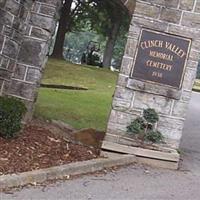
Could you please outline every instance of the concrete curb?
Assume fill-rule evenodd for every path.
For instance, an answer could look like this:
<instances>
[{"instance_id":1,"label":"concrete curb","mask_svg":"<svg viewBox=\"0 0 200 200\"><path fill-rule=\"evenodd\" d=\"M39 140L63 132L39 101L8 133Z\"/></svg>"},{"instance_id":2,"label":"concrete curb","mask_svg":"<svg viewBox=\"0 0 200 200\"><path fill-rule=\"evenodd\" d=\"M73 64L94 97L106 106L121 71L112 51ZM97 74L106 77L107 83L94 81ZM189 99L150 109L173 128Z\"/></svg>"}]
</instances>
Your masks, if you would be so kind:
<instances>
[{"instance_id":1,"label":"concrete curb","mask_svg":"<svg viewBox=\"0 0 200 200\"><path fill-rule=\"evenodd\" d=\"M60 179L64 178L68 176L85 174L103 170L103 169L112 167L117 166L121 166L136 163L136 157L133 155L121 155L119 154L114 156L110 156L107 158L103 158L95 159L87 161L72 163L65 165L53 167L45 169L37 170L29 172L19 173L21 174L6 175L0 176L0 189L5 189L7 188L23 186L28 184L41 183L50 180Z\"/></svg>"}]
</instances>

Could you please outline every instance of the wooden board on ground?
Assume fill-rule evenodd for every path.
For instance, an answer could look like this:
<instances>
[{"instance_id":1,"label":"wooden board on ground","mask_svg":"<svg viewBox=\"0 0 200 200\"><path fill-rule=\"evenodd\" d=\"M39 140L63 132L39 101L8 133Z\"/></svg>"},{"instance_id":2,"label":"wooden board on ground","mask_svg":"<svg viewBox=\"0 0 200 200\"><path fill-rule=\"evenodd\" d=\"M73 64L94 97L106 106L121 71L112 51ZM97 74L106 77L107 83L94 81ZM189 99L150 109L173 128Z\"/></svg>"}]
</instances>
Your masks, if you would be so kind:
<instances>
[{"instance_id":1,"label":"wooden board on ground","mask_svg":"<svg viewBox=\"0 0 200 200\"><path fill-rule=\"evenodd\" d=\"M143 163L153 165L154 163L156 167L160 162L161 167L172 169L176 169L178 168L178 164L180 157L180 156L177 152L173 151L168 153L166 152L157 151L135 147L127 146L110 142L106 141L104 141L102 147L102 149L111 151L116 152L130 154L136 155L138 157L138 161Z\"/></svg>"}]
</instances>

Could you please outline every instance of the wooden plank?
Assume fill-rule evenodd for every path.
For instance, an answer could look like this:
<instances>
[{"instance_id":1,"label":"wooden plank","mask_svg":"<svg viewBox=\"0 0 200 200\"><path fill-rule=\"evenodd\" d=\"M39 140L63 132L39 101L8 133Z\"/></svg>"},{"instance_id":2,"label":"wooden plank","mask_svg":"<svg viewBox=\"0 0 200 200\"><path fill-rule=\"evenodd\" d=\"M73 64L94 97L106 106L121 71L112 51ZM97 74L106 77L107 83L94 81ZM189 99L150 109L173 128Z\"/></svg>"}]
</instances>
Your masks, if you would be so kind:
<instances>
[{"instance_id":1,"label":"wooden plank","mask_svg":"<svg viewBox=\"0 0 200 200\"><path fill-rule=\"evenodd\" d=\"M180 155L177 153L173 153L175 152L169 153L165 152L157 151L146 149L136 147L128 146L123 145L106 141L104 141L102 145L102 149L109 150L117 152L125 153L143 157L152 158L163 160L178 162L180 158Z\"/></svg>"}]
</instances>

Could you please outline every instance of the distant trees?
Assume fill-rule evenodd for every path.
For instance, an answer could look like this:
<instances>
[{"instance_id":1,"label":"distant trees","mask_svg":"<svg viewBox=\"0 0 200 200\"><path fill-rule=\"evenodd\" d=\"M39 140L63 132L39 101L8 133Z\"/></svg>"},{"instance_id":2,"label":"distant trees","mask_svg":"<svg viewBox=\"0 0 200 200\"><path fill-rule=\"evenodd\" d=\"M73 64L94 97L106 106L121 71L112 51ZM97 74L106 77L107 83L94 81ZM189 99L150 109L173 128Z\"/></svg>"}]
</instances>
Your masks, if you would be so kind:
<instances>
[{"instance_id":1,"label":"distant trees","mask_svg":"<svg viewBox=\"0 0 200 200\"><path fill-rule=\"evenodd\" d=\"M106 41L103 59L103 67L110 67L113 56L114 51L114 47L118 38L124 38L129 26L130 17L127 10L120 4L118 0L65 0L62 7L60 20L54 48L53 52L52 57L59 58L63 58L63 47L65 39L65 34L68 32L85 30L91 30L104 37ZM120 50L120 48L117 49Z\"/></svg>"},{"instance_id":2,"label":"distant trees","mask_svg":"<svg viewBox=\"0 0 200 200\"><path fill-rule=\"evenodd\" d=\"M90 18L91 28L94 30L99 34L103 35L106 39L106 44L103 59L103 67L107 67L111 66L112 56L113 58L114 49L117 39L118 36L120 36L120 33L125 34L128 30L129 25L130 17L127 10L120 4L110 0L102 0L104 1L100 1L93 7L96 9L93 9L91 19Z\"/></svg>"}]
</instances>

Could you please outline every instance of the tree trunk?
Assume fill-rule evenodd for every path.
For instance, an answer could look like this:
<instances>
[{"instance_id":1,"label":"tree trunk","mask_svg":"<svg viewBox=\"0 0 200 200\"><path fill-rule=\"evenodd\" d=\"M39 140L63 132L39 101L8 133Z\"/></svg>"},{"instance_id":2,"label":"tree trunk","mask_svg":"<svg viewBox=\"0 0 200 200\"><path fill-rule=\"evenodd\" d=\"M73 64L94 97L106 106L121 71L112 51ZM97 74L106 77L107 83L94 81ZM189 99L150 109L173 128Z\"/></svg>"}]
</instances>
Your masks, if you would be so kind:
<instances>
[{"instance_id":1,"label":"tree trunk","mask_svg":"<svg viewBox=\"0 0 200 200\"><path fill-rule=\"evenodd\" d=\"M120 28L120 23L119 21L115 21L117 22L113 23L113 26L110 34L109 34L105 49L103 59L103 67L110 67L111 65L114 49L114 48L117 38Z\"/></svg>"},{"instance_id":2,"label":"tree trunk","mask_svg":"<svg viewBox=\"0 0 200 200\"><path fill-rule=\"evenodd\" d=\"M63 59L63 47L65 39L65 35L67 31L68 29L69 31L70 19L70 13L71 7L73 0L66 0L61 10L61 14L59 22L58 30L57 32L56 39L53 52L51 56L51 57L59 59Z\"/></svg>"}]
</instances>

